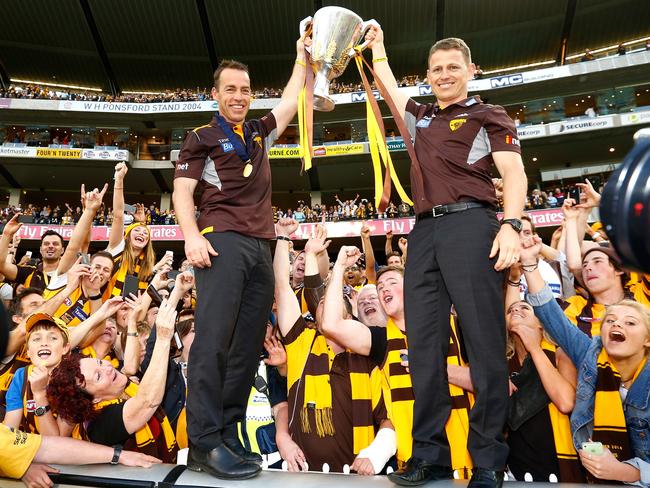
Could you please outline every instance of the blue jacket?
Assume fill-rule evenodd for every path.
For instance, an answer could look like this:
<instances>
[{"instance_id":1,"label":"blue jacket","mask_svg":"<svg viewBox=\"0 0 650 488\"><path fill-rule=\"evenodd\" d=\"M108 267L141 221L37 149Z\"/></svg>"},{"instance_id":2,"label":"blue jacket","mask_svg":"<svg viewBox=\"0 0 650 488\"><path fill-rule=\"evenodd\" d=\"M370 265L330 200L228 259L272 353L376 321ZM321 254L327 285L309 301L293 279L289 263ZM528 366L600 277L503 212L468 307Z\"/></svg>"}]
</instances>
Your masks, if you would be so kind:
<instances>
[{"instance_id":1,"label":"blue jacket","mask_svg":"<svg viewBox=\"0 0 650 488\"><path fill-rule=\"evenodd\" d=\"M593 436L594 404L597 374L597 358L602 349L602 341L600 336L590 338L570 322L554 299L551 291L547 286L538 293L527 295L527 300L533 307L544 328L571 359L578 371L578 378L575 406L570 418L574 446L578 451L583 443ZM637 486L650 487L650 360L645 365L630 389L623 404L629 438L634 458L624 461L640 470L640 481Z\"/></svg>"}]
</instances>

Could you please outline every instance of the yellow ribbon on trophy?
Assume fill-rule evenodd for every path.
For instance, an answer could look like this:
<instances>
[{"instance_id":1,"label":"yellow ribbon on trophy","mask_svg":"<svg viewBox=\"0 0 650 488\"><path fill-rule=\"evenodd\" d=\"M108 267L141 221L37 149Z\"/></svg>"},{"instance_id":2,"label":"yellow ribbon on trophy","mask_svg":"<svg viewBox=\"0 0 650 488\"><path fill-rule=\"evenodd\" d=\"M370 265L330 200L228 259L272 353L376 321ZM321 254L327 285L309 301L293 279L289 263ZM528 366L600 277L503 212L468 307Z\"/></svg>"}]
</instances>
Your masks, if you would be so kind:
<instances>
[{"instance_id":1,"label":"yellow ribbon on trophy","mask_svg":"<svg viewBox=\"0 0 650 488\"><path fill-rule=\"evenodd\" d=\"M360 46L356 48L355 60L366 91L366 118L370 152L373 166L375 189L375 206L380 212L384 211L390 198L392 180L400 199L413 207L413 202L408 196L401 183L395 170L385 138L385 129L377 103L374 97L363 68L363 59ZM307 69L305 81L305 85L299 93L298 102L299 154L302 160L302 170L308 170L312 168L313 148L313 97L314 75L308 52L306 53ZM382 187L382 162L386 170Z\"/></svg>"},{"instance_id":2,"label":"yellow ribbon on trophy","mask_svg":"<svg viewBox=\"0 0 650 488\"><path fill-rule=\"evenodd\" d=\"M355 59L356 63L366 90L366 108L367 130L370 151L374 174L375 188L375 202L377 207L379 207L382 197L385 193L387 184L385 181L383 191L381 182L382 176L381 165L383 164L386 168L387 173L392 181L401 200L412 206L413 202L408 196L401 183L395 170L385 138L385 128L382 120L373 109L373 102L376 104L373 93L369 90L369 86L363 70L363 57L359 48L355 48L357 52ZM390 185L387 190L390 192Z\"/></svg>"}]
</instances>

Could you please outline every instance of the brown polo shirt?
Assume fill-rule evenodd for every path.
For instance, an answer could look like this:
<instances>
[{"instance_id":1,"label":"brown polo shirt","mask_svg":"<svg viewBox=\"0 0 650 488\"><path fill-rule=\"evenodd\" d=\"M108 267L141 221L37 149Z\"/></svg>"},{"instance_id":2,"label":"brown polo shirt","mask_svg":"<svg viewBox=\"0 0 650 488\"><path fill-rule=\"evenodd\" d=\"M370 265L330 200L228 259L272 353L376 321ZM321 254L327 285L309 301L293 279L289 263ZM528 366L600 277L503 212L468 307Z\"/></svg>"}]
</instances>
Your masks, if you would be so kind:
<instances>
[{"instance_id":1,"label":"brown polo shirt","mask_svg":"<svg viewBox=\"0 0 650 488\"><path fill-rule=\"evenodd\" d=\"M441 109L435 104L419 104L410 98L406 107L405 121L413 139L416 153L422 170L423 190L416 183L413 166L411 168L411 181L416 213L424 212L438 205L470 200L479 201L496 207L497 202L492 182L493 151L510 151L522 153L514 122L502 107L483 103L477 95Z\"/></svg>"},{"instance_id":2,"label":"brown polo shirt","mask_svg":"<svg viewBox=\"0 0 650 488\"><path fill-rule=\"evenodd\" d=\"M215 118L206 126L198 127L188 134L182 146L176 166L174 178L185 177L198 180L200 198L198 224L201 233L233 231L252 237L269 239L275 237L273 218L271 207L271 172L267 151L277 138L276 123L274 114L270 113L260 119L251 120L244 123L244 128L233 126L235 133L245 133L249 134L247 147L253 168L249 177L244 176L245 163L241 160L226 135L219 126Z\"/></svg>"}]
</instances>

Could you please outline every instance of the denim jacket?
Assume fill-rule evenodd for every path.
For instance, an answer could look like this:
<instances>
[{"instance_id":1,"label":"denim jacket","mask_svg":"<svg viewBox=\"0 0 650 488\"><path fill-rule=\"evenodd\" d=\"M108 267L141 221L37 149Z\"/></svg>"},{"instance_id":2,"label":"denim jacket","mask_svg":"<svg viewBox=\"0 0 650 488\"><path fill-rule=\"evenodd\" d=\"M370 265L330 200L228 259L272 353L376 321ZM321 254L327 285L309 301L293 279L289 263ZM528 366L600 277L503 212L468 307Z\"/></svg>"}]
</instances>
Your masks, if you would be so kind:
<instances>
[{"instance_id":1,"label":"denim jacket","mask_svg":"<svg viewBox=\"0 0 650 488\"><path fill-rule=\"evenodd\" d=\"M597 359L602 347L601 336L590 338L570 322L554 299L551 291L547 286L538 293L527 295L527 300L533 307L544 328L571 359L578 371L578 378L575 406L570 418L574 446L577 450L581 448L581 444L593 436L594 404L597 374ZM644 367L631 387L623 404L628 433L634 458L624 461L640 470L640 482L633 483L638 486L650 487L650 362L646 362Z\"/></svg>"}]
</instances>

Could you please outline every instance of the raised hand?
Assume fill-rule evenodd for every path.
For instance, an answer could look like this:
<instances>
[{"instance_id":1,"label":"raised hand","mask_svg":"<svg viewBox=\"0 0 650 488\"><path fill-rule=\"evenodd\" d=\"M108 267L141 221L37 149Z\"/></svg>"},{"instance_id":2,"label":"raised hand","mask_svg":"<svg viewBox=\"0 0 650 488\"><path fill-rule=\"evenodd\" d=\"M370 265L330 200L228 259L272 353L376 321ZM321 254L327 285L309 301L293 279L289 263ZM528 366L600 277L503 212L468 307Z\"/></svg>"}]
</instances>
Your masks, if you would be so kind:
<instances>
[{"instance_id":1,"label":"raised hand","mask_svg":"<svg viewBox=\"0 0 650 488\"><path fill-rule=\"evenodd\" d=\"M118 181L122 182L128 171L128 168L125 162L120 162L115 165L114 179L116 182Z\"/></svg>"},{"instance_id":2,"label":"raised hand","mask_svg":"<svg viewBox=\"0 0 650 488\"><path fill-rule=\"evenodd\" d=\"M6 223L4 228L2 232L5 235L13 238L13 237L23 225L22 223L17 220L23 215L19 212L14 214L10 220Z\"/></svg>"},{"instance_id":3,"label":"raised hand","mask_svg":"<svg viewBox=\"0 0 650 488\"><path fill-rule=\"evenodd\" d=\"M601 199L601 195L596 191L591 183L588 179L585 179L585 183L578 183L575 185L582 190L581 196L581 200L580 204L576 205L577 208L582 208L586 209L589 208L598 207Z\"/></svg>"},{"instance_id":4,"label":"raised hand","mask_svg":"<svg viewBox=\"0 0 650 488\"><path fill-rule=\"evenodd\" d=\"M570 198L566 198L563 203L562 210L564 214L566 220L577 219L580 215L580 207L576 205L575 200Z\"/></svg>"},{"instance_id":5,"label":"raised hand","mask_svg":"<svg viewBox=\"0 0 650 488\"><path fill-rule=\"evenodd\" d=\"M401 251L403 255L407 250L408 245L407 240L405 237L400 237L398 243L399 248Z\"/></svg>"},{"instance_id":6,"label":"raised hand","mask_svg":"<svg viewBox=\"0 0 650 488\"><path fill-rule=\"evenodd\" d=\"M532 265L537 263L541 252L542 246L542 240L536 235L522 239L521 238L520 252L519 250L520 262L523 265Z\"/></svg>"},{"instance_id":7,"label":"raised hand","mask_svg":"<svg viewBox=\"0 0 650 488\"><path fill-rule=\"evenodd\" d=\"M170 340L173 336L175 330L175 326L177 313L174 306L173 308L167 299L163 299L160 305L158 313L155 322L157 338L167 339Z\"/></svg>"},{"instance_id":8,"label":"raised hand","mask_svg":"<svg viewBox=\"0 0 650 488\"><path fill-rule=\"evenodd\" d=\"M357 247L353 246L342 246L339 252L337 259L336 264L342 265L346 268L353 265L357 262L361 255L360 251Z\"/></svg>"},{"instance_id":9,"label":"raised hand","mask_svg":"<svg viewBox=\"0 0 650 488\"><path fill-rule=\"evenodd\" d=\"M369 239L371 235L371 230L369 226L368 226L366 222L363 222L360 232L361 238L364 239Z\"/></svg>"},{"instance_id":10,"label":"raised hand","mask_svg":"<svg viewBox=\"0 0 650 488\"><path fill-rule=\"evenodd\" d=\"M95 212L97 212L101 206L103 198L108 188L108 184L105 184L102 190L100 191L96 188L91 192L86 193L85 198L85 207Z\"/></svg>"},{"instance_id":11,"label":"raised hand","mask_svg":"<svg viewBox=\"0 0 650 488\"><path fill-rule=\"evenodd\" d=\"M327 231L325 227L320 224L316 226L314 234L307 242L305 246L305 252L311 254L319 254L325 251L331 242L331 240L326 240L327 236Z\"/></svg>"},{"instance_id":12,"label":"raised hand","mask_svg":"<svg viewBox=\"0 0 650 488\"><path fill-rule=\"evenodd\" d=\"M289 218L281 218L276 224L276 234L280 236L284 236L288 237L296 231L299 227L299 223L295 219Z\"/></svg>"}]
</instances>

